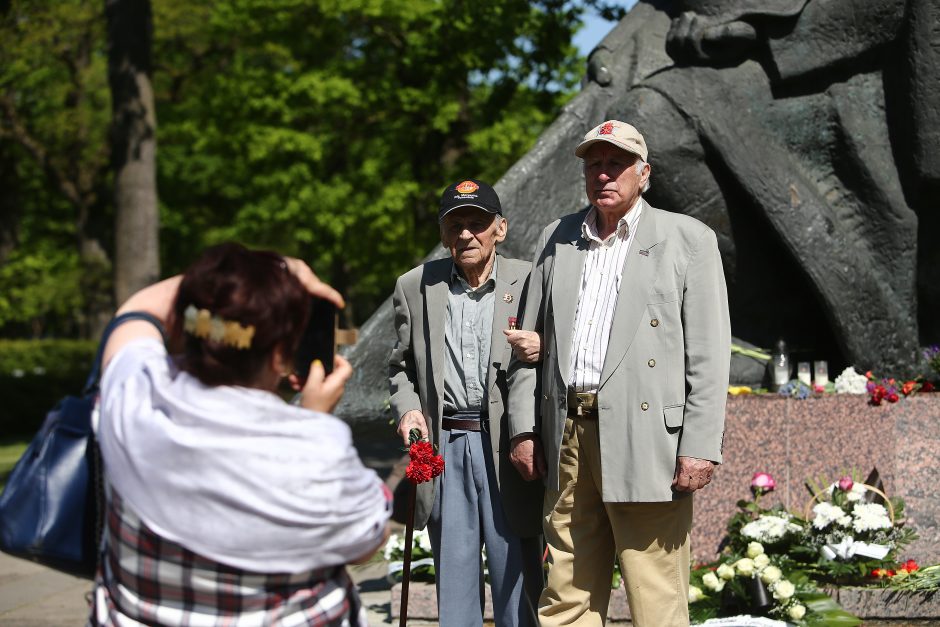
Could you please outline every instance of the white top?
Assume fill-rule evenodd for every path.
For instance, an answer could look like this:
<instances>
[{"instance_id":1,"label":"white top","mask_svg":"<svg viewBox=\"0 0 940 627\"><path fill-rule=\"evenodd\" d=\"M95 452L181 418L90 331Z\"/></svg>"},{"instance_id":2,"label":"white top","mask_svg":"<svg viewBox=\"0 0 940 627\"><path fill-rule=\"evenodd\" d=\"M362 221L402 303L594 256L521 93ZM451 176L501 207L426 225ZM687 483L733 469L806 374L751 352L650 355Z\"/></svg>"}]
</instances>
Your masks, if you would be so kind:
<instances>
[{"instance_id":1,"label":"white top","mask_svg":"<svg viewBox=\"0 0 940 627\"><path fill-rule=\"evenodd\" d=\"M603 240L599 237L597 227L597 208L592 208L585 217L582 227L582 237L589 242L583 266L573 330L569 376L570 385L576 392L596 392L599 386L618 297L624 263L631 244L635 238L636 225L643 208L642 197L634 205L618 222L616 230Z\"/></svg>"},{"instance_id":2,"label":"white top","mask_svg":"<svg viewBox=\"0 0 940 627\"><path fill-rule=\"evenodd\" d=\"M100 422L97 431L107 479L153 531L203 556L231 566L257 572L299 572L347 563L379 542L390 514L386 488L376 474L363 466L353 445L349 427L336 417L289 405L272 392L233 386L208 387L176 367L159 340L148 338L131 341L112 359L102 377Z\"/></svg>"}]
</instances>

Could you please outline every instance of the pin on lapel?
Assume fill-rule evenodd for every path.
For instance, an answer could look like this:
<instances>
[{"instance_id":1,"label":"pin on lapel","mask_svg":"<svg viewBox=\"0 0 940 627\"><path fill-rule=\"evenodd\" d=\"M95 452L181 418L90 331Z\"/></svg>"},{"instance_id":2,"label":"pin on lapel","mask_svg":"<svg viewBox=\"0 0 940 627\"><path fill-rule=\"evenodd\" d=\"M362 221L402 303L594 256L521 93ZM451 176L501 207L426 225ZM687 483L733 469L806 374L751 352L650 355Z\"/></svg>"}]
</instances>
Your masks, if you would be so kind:
<instances>
[{"instance_id":1,"label":"pin on lapel","mask_svg":"<svg viewBox=\"0 0 940 627\"><path fill-rule=\"evenodd\" d=\"M513 301L513 295L509 293L505 293L503 296L503 301L507 303L512 303Z\"/></svg>"},{"instance_id":2,"label":"pin on lapel","mask_svg":"<svg viewBox=\"0 0 940 627\"><path fill-rule=\"evenodd\" d=\"M656 246L659 242L658 242L645 249L640 249L638 252L640 255L648 257L650 253L650 249L651 249Z\"/></svg>"}]
</instances>

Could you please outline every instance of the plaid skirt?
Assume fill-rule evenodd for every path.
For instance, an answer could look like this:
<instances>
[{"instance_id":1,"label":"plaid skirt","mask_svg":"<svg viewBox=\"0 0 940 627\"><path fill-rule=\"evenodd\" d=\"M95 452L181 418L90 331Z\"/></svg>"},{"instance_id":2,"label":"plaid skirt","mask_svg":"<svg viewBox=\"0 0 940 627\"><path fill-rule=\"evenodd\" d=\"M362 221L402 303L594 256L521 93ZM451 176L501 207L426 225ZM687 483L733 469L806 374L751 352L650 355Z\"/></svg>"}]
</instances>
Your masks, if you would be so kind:
<instances>
[{"instance_id":1,"label":"plaid skirt","mask_svg":"<svg viewBox=\"0 0 940 627\"><path fill-rule=\"evenodd\" d=\"M176 543L164 539L147 527L113 490L109 490L108 508L101 560L91 603L90 625L157 625L222 627L301 626L367 626L367 619L354 585L343 565L295 574L250 572L227 566L198 555Z\"/></svg>"}]
</instances>

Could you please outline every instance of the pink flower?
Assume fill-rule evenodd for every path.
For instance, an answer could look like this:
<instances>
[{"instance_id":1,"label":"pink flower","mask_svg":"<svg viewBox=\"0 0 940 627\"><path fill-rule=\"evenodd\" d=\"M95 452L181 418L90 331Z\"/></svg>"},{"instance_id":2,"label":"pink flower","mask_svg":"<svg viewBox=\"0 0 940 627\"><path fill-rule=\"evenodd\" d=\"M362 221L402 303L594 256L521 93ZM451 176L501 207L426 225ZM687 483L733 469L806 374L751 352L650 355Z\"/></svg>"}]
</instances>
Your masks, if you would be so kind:
<instances>
[{"instance_id":1,"label":"pink flower","mask_svg":"<svg viewBox=\"0 0 940 627\"><path fill-rule=\"evenodd\" d=\"M852 489L854 483L852 479L848 476L844 476L839 479L838 485L841 490L847 492Z\"/></svg>"},{"instance_id":2,"label":"pink flower","mask_svg":"<svg viewBox=\"0 0 940 627\"><path fill-rule=\"evenodd\" d=\"M776 482L770 473L758 472L753 475L751 483L751 490L756 494L763 494L774 490L776 486Z\"/></svg>"}]
</instances>

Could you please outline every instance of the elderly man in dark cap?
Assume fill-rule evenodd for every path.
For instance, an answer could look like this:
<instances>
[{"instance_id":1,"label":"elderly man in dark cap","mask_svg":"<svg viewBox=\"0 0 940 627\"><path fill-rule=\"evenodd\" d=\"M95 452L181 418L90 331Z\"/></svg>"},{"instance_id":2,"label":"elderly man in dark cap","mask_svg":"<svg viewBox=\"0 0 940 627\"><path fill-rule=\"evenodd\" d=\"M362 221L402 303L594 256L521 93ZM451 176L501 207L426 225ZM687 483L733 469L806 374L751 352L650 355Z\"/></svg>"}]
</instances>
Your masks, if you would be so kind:
<instances>
[{"instance_id":1,"label":"elderly man in dark cap","mask_svg":"<svg viewBox=\"0 0 940 627\"><path fill-rule=\"evenodd\" d=\"M441 450L446 470L435 481L418 485L415 526L429 528L436 572L440 624L445 627L478 627L482 625L483 573L480 567L481 542L485 545L496 625L510 627L536 624L535 607L542 586L540 528L542 489L540 482L525 482L509 459L509 435L504 407L507 393L505 371L513 351L504 330L512 327L523 301L530 263L498 256L495 246L506 238L508 225L495 190L483 181L469 178L450 185L442 194L438 216L442 243L451 257L429 261L398 278L393 298L397 341L389 359L390 406L398 421L398 432L407 445L410 430L417 429ZM521 345L526 334L510 334ZM537 346L538 337L528 334Z\"/></svg>"}]
</instances>

